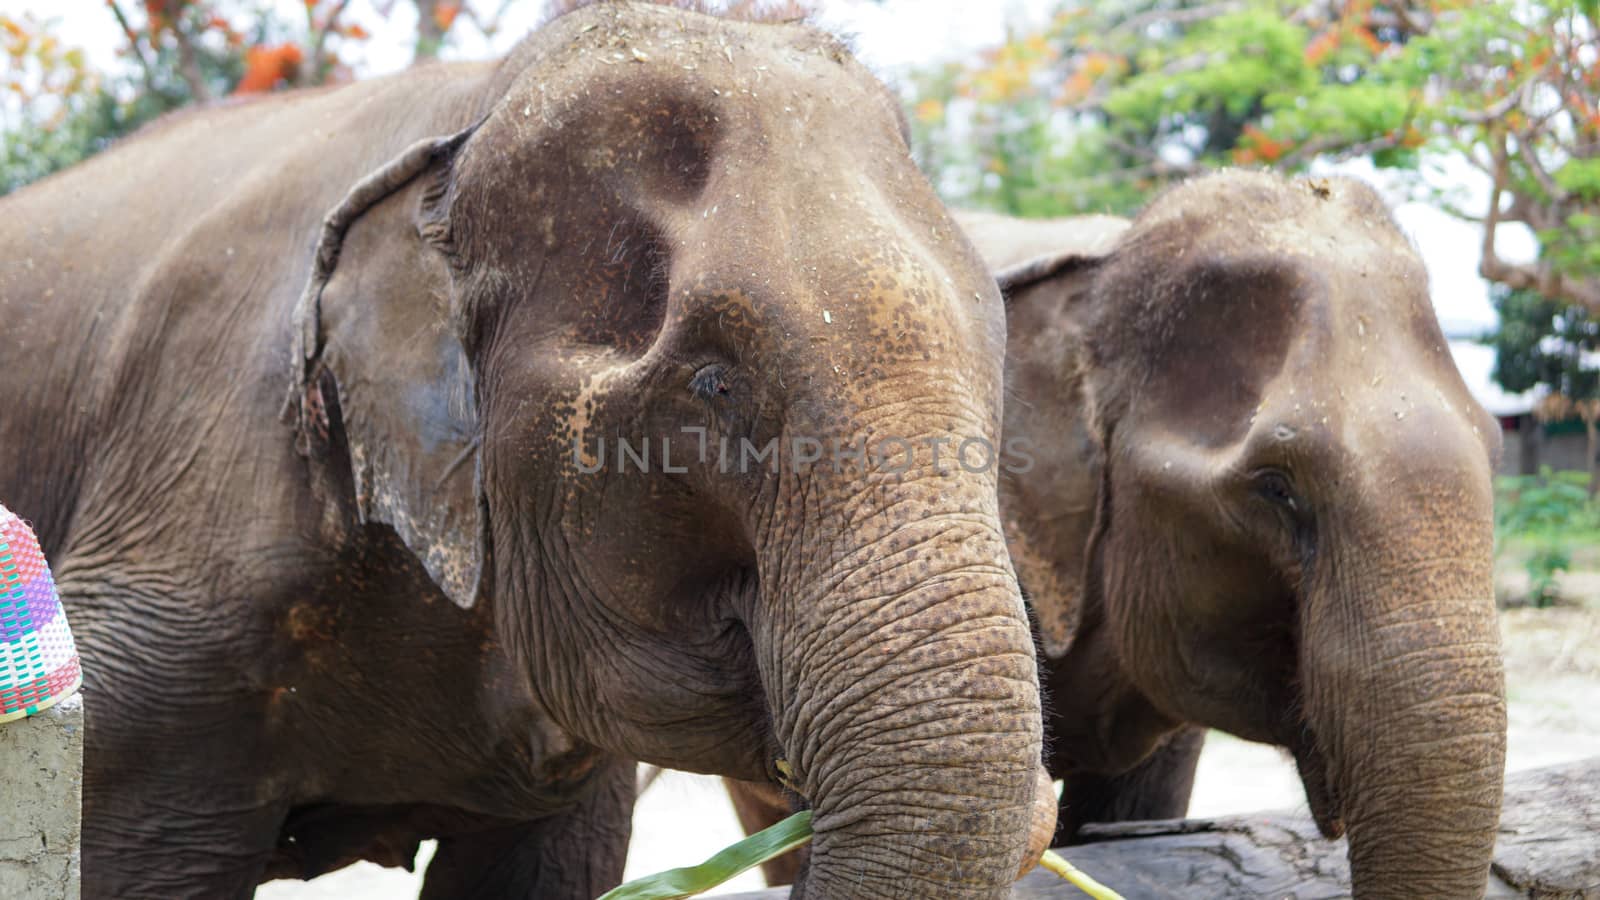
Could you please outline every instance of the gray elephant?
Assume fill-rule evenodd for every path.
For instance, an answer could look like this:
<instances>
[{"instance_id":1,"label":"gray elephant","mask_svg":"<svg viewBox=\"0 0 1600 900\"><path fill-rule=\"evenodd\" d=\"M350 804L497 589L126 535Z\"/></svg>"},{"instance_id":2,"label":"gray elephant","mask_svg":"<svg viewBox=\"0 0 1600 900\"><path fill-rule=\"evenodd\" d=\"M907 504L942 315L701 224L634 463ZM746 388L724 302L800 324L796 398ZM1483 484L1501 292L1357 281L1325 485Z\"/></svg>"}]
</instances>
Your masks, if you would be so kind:
<instances>
[{"instance_id":1,"label":"gray elephant","mask_svg":"<svg viewBox=\"0 0 1600 900\"><path fill-rule=\"evenodd\" d=\"M419 839L439 839L422 896L590 898L620 879L637 760L754 780L786 775L815 808L815 848L796 897L1002 897L1017 873L1033 815L1054 816L1054 798L1040 791L1041 721L1033 644L1001 532L995 471L929 466L925 445L896 457L862 448L880 439L998 440L1006 323L994 280L913 165L895 98L833 39L800 25L736 23L639 3L603 3L554 20L497 63L427 66L391 78L175 115L96 159L0 200L0 357L13 391L0 422L0 497L37 526L85 655L89 717L83 868L85 897L248 897L262 879L314 876L359 859L409 866ZM845 452L808 468L805 439Z\"/></svg>"},{"instance_id":2,"label":"gray elephant","mask_svg":"<svg viewBox=\"0 0 1600 900\"><path fill-rule=\"evenodd\" d=\"M1045 694L1047 759L1052 776L1064 780L1055 844L1068 843L1083 823L1183 815L1206 726L1289 749L1298 765L1313 815L1325 835L1348 834L1355 893L1361 897L1468 897L1484 893L1500 809L1507 713L1491 582L1491 473L1500 431L1466 391L1431 310L1425 268L1373 190L1351 179L1295 179L1234 171L1192 180L1160 196L1131 223L1111 216L1031 222L975 212L957 216L1008 295L1007 435L1031 442L1032 470L1002 472L1002 511L1011 557L1035 615ZM762 826L788 810L768 786L741 786L733 794L746 827Z\"/></svg>"}]
</instances>

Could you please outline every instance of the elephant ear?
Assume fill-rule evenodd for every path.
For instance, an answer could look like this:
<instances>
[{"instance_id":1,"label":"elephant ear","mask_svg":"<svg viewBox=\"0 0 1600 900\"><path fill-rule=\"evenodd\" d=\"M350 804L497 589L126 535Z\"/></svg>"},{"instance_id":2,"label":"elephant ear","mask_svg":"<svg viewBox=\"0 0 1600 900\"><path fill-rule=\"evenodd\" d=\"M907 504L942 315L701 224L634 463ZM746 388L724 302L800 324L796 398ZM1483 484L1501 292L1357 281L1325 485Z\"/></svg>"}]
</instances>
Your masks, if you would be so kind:
<instances>
[{"instance_id":1,"label":"elephant ear","mask_svg":"<svg viewBox=\"0 0 1600 900\"><path fill-rule=\"evenodd\" d=\"M452 162L472 128L417 143L354 185L324 220L309 279L296 309L291 406L298 429L298 447L308 456L338 465L342 449L350 478L331 481L353 492L359 522L389 524L448 598L464 608L475 603L486 553L474 377L452 318L450 269L445 251L429 237L440 233Z\"/></svg>"},{"instance_id":2,"label":"elephant ear","mask_svg":"<svg viewBox=\"0 0 1600 900\"><path fill-rule=\"evenodd\" d=\"M1128 223L1111 217L1086 217L1048 222L1009 221L1006 229L989 222L972 237L993 268L1006 303L1008 319L1008 395L1022 401L1008 405L1007 432L1031 440L1038 464L1009 487L1008 535L1019 576L1029 590L1029 600L1038 623L1041 648L1052 659L1066 654L1076 636L1093 574L1090 570L1091 535L1102 503L1104 456L1094 420L1086 329L1093 309L1092 287L1095 275Z\"/></svg>"},{"instance_id":3,"label":"elephant ear","mask_svg":"<svg viewBox=\"0 0 1600 900\"><path fill-rule=\"evenodd\" d=\"M1007 296L1062 272L1095 262L1107 256L1131 223L1125 218L1106 215L1092 215L1047 219L1020 219L993 213L973 211L956 211L955 218Z\"/></svg>"}]
</instances>

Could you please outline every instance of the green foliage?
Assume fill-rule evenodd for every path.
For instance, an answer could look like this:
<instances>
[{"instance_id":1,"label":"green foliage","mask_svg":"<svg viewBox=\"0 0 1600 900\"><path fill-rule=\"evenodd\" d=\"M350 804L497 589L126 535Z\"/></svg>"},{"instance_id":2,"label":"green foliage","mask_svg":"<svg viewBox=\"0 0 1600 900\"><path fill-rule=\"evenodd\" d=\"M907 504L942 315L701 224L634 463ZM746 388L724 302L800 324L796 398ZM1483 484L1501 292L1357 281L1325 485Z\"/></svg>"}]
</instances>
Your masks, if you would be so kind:
<instances>
[{"instance_id":1,"label":"green foliage","mask_svg":"<svg viewBox=\"0 0 1600 900\"><path fill-rule=\"evenodd\" d=\"M1570 471L1556 471L1544 466L1538 475L1520 476L1502 476L1496 479L1498 499L1496 510L1496 529L1503 537L1566 533L1600 533L1600 504L1588 495L1589 479L1586 473Z\"/></svg>"},{"instance_id":2,"label":"green foliage","mask_svg":"<svg viewBox=\"0 0 1600 900\"><path fill-rule=\"evenodd\" d=\"M1580 159L1571 161L1557 170L1553 177L1556 184L1562 189L1586 200L1600 199L1600 159Z\"/></svg>"},{"instance_id":3,"label":"green foliage","mask_svg":"<svg viewBox=\"0 0 1600 900\"><path fill-rule=\"evenodd\" d=\"M74 101L71 109L60 122L48 127L31 122L5 134L0 141L0 194L8 193L22 186L82 160L105 148L118 136L128 133L157 112L145 112L148 107L120 104L108 91L98 90Z\"/></svg>"},{"instance_id":4,"label":"green foliage","mask_svg":"<svg viewBox=\"0 0 1600 900\"><path fill-rule=\"evenodd\" d=\"M1575 212L1565 216L1564 227L1539 231L1538 235L1543 247L1542 251L1543 257L1553 262L1559 270L1569 272L1591 272L1600 271L1600 215L1584 212Z\"/></svg>"},{"instance_id":5,"label":"green foliage","mask_svg":"<svg viewBox=\"0 0 1600 900\"><path fill-rule=\"evenodd\" d=\"M9 43L6 72L11 76L10 89L18 99L0 139L0 196L89 157L162 114L195 101L193 86L180 72L181 64L176 46L158 43L145 57L146 66L107 74L88 71L81 49L66 49L56 35L60 20L0 19L0 27ZM214 94L225 94L243 73L243 49L218 41L193 44L191 72ZM196 4L185 9L183 15L194 18L205 11Z\"/></svg>"},{"instance_id":6,"label":"green foliage","mask_svg":"<svg viewBox=\"0 0 1600 900\"><path fill-rule=\"evenodd\" d=\"M1422 135L1415 130L1417 84L1394 76L1387 62L1412 36L1400 28L1367 27L1367 4L1308 5L1266 0L1224 5L1194 0L1115 0L1103 3L1069 2L1042 31L1015 37L973 66L946 66L914 76L916 151L948 198L959 205L985 206L1020 215L1058 215L1097 211L1130 213L1169 182L1199 169L1230 164L1269 164L1298 170L1321 154L1359 147L1385 164L1415 166Z\"/></svg>"},{"instance_id":7,"label":"green foliage","mask_svg":"<svg viewBox=\"0 0 1600 900\"><path fill-rule=\"evenodd\" d=\"M1574 549L1600 542L1600 503L1589 495L1590 475L1580 472L1554 471L1545 466L1537 476L1507 476L1496 479L1495 525L1497 553L1513 552L1518 555L1529 578L1528 602L1539 607L1549 606L1559 599L1557 575L1571 568Z\"/></svg>"},{"instance_id":8,"label":"green foliage","mask_svg":"<svg viewBox=\"0 0 1600 900\"><path fill-rule=\"evenodd\" d=\"M1202 22L1174 42L1152 45L1137 55L1137 72L1110 93L1102 106L1112 118L1158 132L1165 121L1201 114L1211 120L1242 119L1257 111L1267 97L1297 96L1315 86L1317 76L1305 63L1301 52L1306 40L1305 30L1284 20L1264 6ZM1197 60L1200 65L1183 65L1184 60Z\"/></svg>"}]
</instances>

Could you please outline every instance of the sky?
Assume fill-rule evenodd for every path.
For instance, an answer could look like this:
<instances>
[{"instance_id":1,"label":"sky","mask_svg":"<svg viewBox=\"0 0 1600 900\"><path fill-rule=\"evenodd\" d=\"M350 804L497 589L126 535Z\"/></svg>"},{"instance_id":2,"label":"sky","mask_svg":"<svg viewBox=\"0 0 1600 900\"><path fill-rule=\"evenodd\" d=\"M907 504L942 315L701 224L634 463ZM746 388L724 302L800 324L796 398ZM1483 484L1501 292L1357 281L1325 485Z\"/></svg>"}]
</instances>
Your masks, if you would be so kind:
<instances>
[{"instance_id":1,"label":"sky","mask_svg":"<svg viewBox=\"0 0 1600 900\"><path fill-rule=\"evenodd\" d=\"M913 66L967 57L1003 41L1008 27L1020 29L1045 21L1056 0L881 0L823 0L819 24L852 38L859 58L888 81ZM1396 218L1418 248L1430 273L1432 298L1443 329L1452 338L1472 337L1493 328L1496 318L1488 299L1488 285L1477 275L1482 229L1423 203L1408 202L1401 181L1361 160L1317 169L1351 175L1373 182L1395 207ZM409 39L415 24L415 7L406 0L351 0L344 20L361 24L374 36L364 44L358 74L366 78L402 69L410 60ZM63 21L62 38L84 47L98 69L125 64L116 55L123 38L102 0L0 0L8 7ZM486 40L475 28L458 26L446 58L485 58L504 51L540 21L544 5L542 0L511 0L495 38ZM1488 187L1486 177L1460 161L1423 175L1430 186L1452 190L1465 210L1484 209ZM1510 261L1530 260L1536 245L1527 229L1514 225L1500 228L1497 246L1501 256ZM1458 352L1458 362L1476 394L1488 395L1488 368L1481 353L1469 353L1473 361L1464 361ZM303 0L271 0L289 20L303 15ZM375 11L379 5L394 8L387 20ZM492 0L475 0L478 8L494 7Z\"/></svg>"}]
</instances>

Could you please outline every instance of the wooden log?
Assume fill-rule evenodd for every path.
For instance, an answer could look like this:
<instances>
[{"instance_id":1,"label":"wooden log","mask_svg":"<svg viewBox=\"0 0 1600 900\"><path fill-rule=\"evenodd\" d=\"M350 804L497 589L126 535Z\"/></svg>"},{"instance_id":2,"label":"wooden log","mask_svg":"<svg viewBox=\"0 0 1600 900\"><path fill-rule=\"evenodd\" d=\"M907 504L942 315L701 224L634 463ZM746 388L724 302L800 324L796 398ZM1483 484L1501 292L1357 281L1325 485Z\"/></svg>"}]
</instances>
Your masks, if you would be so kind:
<instances>
[{"instance_id":1,"label":"wooden log","mask_svg":"<svg viewBox=\"0 0 1600 900\"><path fill-rule=\"evenodd\" d=\"M1086 843L1059 851L1077 866L1129 900L1175 900L1179 898L1291 898L1310 900L1351 896L1345 840L1329 841L1321 838L1310 819L1294 812L1267 812L1253 815L1086 826L1083 832ZM1487 894L1491 897L1600 898L1600 757L1568 764L1513 774L1507 778L1504 812ZM1015 885L1013 900L1066 900L1085 896L1052 873L1037 869ZM785 888L725 896L722 900L780 900L788 895Z\"/></svg>"}]
</instances>

